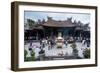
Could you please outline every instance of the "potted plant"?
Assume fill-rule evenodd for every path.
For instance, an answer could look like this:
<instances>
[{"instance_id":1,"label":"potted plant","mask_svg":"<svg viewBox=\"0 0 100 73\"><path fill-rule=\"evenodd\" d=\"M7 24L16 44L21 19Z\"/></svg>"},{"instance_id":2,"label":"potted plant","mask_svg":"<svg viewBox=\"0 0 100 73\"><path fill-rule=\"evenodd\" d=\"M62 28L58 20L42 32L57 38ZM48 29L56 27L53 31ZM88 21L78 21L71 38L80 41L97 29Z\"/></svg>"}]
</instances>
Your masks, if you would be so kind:
<instances>
[{"instance_id":1,"label":"potted plant","mask_svg":"<svg viewBox=\"0 0 100 73\"><path fill-rule=\"evenodd\" d=\"M34 50L31 51L31 56L33 62L35 59L35 54Z\"/></svg>"},{"instance_id":2,"label":"potted plant","mask_svg":"<svg viewBox=\"0 0 100 73\"><path fill-rule=\"evenodd\" d=\"M83 52L84 58L90 58L90 49L88 49L86 48Z\"/></svg>"},{"instance_id":3,"label":"potted plant","mask_svg":"<svg viewBox=\"0 0 100 73\"><path fill-rule=\"evenodd\" d=\"M24 59L26 62L27 58L28 57L26 57L28 53L27 50L24 50Z\"/></svg>"},{"instance_id":4,"label":"potted plant","mask_svg":"<svg viewBox=\"0 0 100 73\"><path fill-rule=\"evenodd\" d=\"M71 46L73 50L73 55L76 57L78 57L78 50L76 49L77 45L74 43L72 43Z\"/></svg>"}]
</instances>

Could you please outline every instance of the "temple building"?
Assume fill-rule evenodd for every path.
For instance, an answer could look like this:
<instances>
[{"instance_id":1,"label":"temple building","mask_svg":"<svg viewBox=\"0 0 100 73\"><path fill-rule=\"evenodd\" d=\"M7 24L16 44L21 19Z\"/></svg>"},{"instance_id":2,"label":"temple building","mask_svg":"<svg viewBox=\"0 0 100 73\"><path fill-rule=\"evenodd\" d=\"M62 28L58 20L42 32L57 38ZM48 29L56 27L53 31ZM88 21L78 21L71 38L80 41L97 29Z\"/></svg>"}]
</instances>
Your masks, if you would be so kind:
<instances>
[{"instance_id":1,"label":"temple building","mask_svg":"<svg viewBox=\"0 0 100 73\"><path fill-rule=\"evenodd\" d=\"M25 37L24 35L25 40L38 40L48 37L49 38L53 38L57 37L59 32L62 34L62 38L63 36L65 40L67 36L68 37L81 37L83 38L81 39L90 38L90 29L89 25L88 27L89 23L88 24L84 24L79 21L80 22L75 22L77 21L72 22L72 17L70 18L65 19L67 20L61 20L57 21L59 20L55 20L51 17L47 17L47 21L44 20L42 21L39 20L37 23L38 24L36 24L31 28L28 27L30 26L25 26L24 28L25 32L24 30L25 34Z\"/></svg>"}]
</instances>

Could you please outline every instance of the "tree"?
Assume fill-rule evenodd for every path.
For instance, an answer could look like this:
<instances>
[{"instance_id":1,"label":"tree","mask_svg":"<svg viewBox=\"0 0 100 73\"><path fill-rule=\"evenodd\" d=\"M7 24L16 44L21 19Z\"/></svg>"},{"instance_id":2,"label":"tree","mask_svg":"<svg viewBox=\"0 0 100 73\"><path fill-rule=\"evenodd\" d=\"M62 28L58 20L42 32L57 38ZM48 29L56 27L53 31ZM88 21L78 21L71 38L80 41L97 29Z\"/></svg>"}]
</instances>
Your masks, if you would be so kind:
<instances>
[{"instance_id":1,"label":"tree","mask_svg":"<svg viewBox=\"0 0 100 73\"><path fill-rule=\"evenodd\" d=\"M32 49L31 54L32 61L33 60L35 60L35 53Z\"/></svg>"},{"instance_id":2,"label":"tree","mask_svg":"<svg viewBox=\"0 0 100 73\"><path fill-rule=\"evenodd\" d=\"M78 55L78 50L76 49L77 45L74 43L73 42L71 46L73 50L73 54L77 59Z\"/></svg>"},{"instance_id":3,"label":"tree","mask_svg":"<svg viewBox=\"0 0 100 73\"><path fill-rule=\"evenodd\" d=\"M84 30L88 30L90 27L89 28L89 23L88 23L83 26Z\"/></svg>"},{"instance_id":4,"label":"tree","mask_svg":"<svg viewBox=\"0 0 100 73\"><path fill-rule=\"evenodd\" d=\"M28 53L27 50L24 50L24 59L26 60L28 58L26 57Z\"/></svg>"},{"instance_id":5,"label":"tree","mask_svg":"<svg viewBox=\"0 0 100 73\"><path fill-rule=\"evenodd\" d=\"M83 26L85 27L89 27L89 23L88 23Z\"/></svg>"},{"instance_id":6,"label":"tree","mask_svg":"<svg viewBox=\"0 0 100 73\"><path fill-rule=\"evenodd\" d=\"M32 28L34 26L35 22L35 21L31 19L27 19L27 23L29 26L29 28Z\"/></svg>"},{"instance_id":7,"label":"tree","mask_svg":"<svg viewBox=\"0 0 100 73\"><path fill-rule=\"evenodd\" d=\"M76 49L76 44L74 43L71 44L72 49Z\"/></svg>"},{"instance_id":8,"label":"tree","mask_svg":"<svg viewBox=\"0 0 100 73\"><path fill-rule=\"evenodd\" d=\"M90 49L85 49L83 52L84 57L86 58L90 58Z\"/></svg>"}]
</instances>

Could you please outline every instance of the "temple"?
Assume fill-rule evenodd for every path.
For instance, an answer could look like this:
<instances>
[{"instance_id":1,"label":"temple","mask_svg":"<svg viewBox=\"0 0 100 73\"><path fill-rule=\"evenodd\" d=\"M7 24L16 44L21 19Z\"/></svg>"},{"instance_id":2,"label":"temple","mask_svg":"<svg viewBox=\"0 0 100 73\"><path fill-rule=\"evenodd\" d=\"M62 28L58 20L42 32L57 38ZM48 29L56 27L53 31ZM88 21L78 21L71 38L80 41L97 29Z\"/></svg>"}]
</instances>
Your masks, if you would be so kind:
<instances>
[{"instance_id":1,"label":"temple","mask_svg":"<svg viewBox=\"0 0 100 73\"><path fill-rule=\"evenodd\" d=\"M25 36L24 34L25 41L26 40L39 40L45 38L52 38L52 39L57 37L59 32L60 33L61 33L63 38L66 39L68 37L73 37L77 39L80 37L82 38L80 39L85 39L90 38L90 29L89 25L88 27L89 23L85 24L81 23L81 21L76 22L75 19L72 23L72 17L70 18L65 19L67 20L55 20L51 17L47 17L47 21L46 22L43 18L43 21L38 20L38 22L32 27L30 29L28 25L24 27Z\"/></svg>"}]
</instances>

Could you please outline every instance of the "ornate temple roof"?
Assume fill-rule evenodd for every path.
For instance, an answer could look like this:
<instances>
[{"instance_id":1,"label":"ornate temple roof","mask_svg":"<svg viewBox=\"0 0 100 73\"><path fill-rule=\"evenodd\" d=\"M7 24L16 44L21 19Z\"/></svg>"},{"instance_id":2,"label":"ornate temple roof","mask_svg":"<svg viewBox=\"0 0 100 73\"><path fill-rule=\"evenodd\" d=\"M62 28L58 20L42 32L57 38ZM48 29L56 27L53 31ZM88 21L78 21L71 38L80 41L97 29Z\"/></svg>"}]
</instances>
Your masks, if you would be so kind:
<instances>
[{"instance_id":1,"label":"ornate temple roof","mask_svg":"<svg viewBox=\"0 0 100 73\"><path fill-rule=\"evenodd\" d=\"M90 31L90 27L89 26L88 27L89 23L85 24L81 23L81 21L78 21L78 23L75 19L73 23L72 21L72 17L70 18L65 19L67 20L55 20L51 18L53 17L47 17L47 21L46 22L44 18L43 21L40 21L40 19L37 23L30 27L28 25L26 26L25 24L25 29L28 30L34 30L32 29L43 30L45 25L45 27L77 27L74 29L79 30ZM27 28L26 29L26 27L27 27Z\"/></svg>"},{"instance_id":2,"label":"ornate temple roof","mask_svg":"<svg viewBox=\"0 0 100 73\"><path fill-rule=\"evenodd\" d=\"M42 23L43 26L54 27L74 27L77 26L73 23L72 22L70 18L66 20L62 21L53 20L52 18L48 18L47 23L46 21L43 25Z\"/></svg>"}]
</instances>

